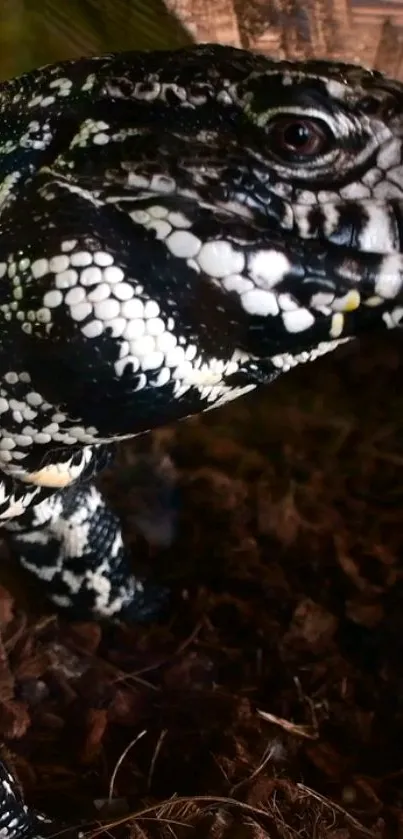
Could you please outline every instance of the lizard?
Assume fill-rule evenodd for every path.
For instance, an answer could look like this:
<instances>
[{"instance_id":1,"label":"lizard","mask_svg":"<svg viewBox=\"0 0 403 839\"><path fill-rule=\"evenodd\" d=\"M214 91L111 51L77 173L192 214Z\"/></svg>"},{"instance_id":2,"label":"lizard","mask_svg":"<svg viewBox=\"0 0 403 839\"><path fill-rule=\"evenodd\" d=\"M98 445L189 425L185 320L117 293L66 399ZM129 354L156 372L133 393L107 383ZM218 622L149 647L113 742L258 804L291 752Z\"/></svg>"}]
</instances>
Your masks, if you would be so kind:
<instances>
[{"instance_id":1,"label":"lizard","mask_svg":"<svg viewBox=\"0 0 403 839\"><path fill-rule=\"evenodd\" d=\"M300 363L310 362L350 340L400 326L403 318L403 162L403 86L381 73L341 62L276 60L229 46L203 44L172 51L114 53L51 64L0 84L0 109L3 128L0 145L0 521L22 566L43 581L49 597L58 608L82 619L147 620L158 610L160 591L133 573L117 519L93 482L119 441L220 406L270 382ZM48 822L26 808L5 766L1 764L0 826L6 839L41 837Z\"/></svg>"}]
</instances>

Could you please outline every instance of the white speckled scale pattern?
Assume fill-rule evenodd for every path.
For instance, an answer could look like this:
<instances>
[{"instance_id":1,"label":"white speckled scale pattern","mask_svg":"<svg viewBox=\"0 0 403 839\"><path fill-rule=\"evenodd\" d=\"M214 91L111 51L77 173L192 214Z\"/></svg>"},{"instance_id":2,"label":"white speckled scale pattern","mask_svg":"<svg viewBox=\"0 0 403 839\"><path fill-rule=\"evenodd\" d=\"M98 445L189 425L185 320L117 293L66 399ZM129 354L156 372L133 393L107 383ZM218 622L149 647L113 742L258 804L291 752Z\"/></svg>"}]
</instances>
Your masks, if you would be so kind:
<instances>
[{"instance_id":1,"label":"white speckled scale pattern","mask_svg":"<svg viewBox=\"0 0 403 839\"><path fill-rule=\"evenodd\" d=\"M55 605L81 618L149 620L165 600L165 591L133 576L117 520L91 481L110 459L114 442L222 405L352 339L378 330L399 328L403 320L403 85L371 71L339 63L275 61L230 47L201 45L174 52L113 54L48 66L0 85L0 113L4 129L0 144L0 518L18 562L42 581ZM0 763L0 831L2 839L42 839L57 827L26 808L6 768Z\"/></svg>"}]
</instances>

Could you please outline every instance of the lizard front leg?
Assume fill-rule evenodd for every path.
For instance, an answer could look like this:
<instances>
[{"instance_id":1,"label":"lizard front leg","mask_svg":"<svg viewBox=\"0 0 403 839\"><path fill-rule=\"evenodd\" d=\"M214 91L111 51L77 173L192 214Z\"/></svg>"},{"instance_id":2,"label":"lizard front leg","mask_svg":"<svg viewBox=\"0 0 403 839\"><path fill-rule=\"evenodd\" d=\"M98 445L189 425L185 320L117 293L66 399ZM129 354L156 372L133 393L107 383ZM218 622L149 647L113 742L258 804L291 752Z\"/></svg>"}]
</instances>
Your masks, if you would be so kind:
<instances>
[{"instance_id":1,"label":"lizard front leg","mask_svg":"<svg viewBox=\"0 0 403 839\"><path fill-rule=\"evenodd\" d=\"M65 827L56 823L51 819L30 809L24 802L23 796L15 779L4 762L0 759L0 834L3 839L48 839L61 833L65 839L81 839L84 834L77 829Z\"/></svg>"},{"instance_id":2,"label":"lizard front leg","mask_svg":"<svg viewBox=\"0 0 403 839\"><path fill-rule=\"evenodd\" d=\"M92 619L118 619L136 622L153 619L159 611L166 597L164 589L138 579L133 573L129 554L123 543L120 521L92 481L84 477L54 492L42 486L33 504L20 516L5 523L5 527L9 532L12 551L23 568L38 578L43 584L48 598L60 609L67 612L70 617L81 620ZM94 448L93 461L87 465L86 472L93 476L101 459L98 449ZM45 481L46 471L37 472L37 480ZM68 473L60 470L60 480Z\"/></svg>"}]
</instances>

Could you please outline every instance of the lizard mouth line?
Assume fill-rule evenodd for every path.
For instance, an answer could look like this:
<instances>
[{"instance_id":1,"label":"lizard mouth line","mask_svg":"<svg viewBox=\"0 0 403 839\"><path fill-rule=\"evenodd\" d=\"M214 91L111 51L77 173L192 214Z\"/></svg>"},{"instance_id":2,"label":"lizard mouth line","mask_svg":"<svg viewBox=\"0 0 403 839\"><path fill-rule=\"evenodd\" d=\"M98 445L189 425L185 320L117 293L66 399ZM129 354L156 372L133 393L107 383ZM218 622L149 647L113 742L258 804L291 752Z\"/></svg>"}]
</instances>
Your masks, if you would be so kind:
<instances>
[{"instance_id":1,"label":"lizard mouth line","mask_svg":"<svg viewBox=\"0 0 403 839\"><path fill-rule=\"evenodd\" d=\"M403 256L400 247L403 226L400 214L400 202L343 202L293 208L283 200L278 216L267 214L268 204L252 208L246 204L244 196L237 195L227 201L213 203L187 191L176 194L174 199L185 218L191 219L195 209L202 218L201 225L207 230L212 214L221 220L220 235L209 234L207 244L210 254L211 278L215 285L234 291L241 291L245 284L231 267L244 252L250 277L256 288L284 298L286 294L299 305L307 305L323 314L354 311L362 303L373 308L393 299L401 300L403 287ZM174 197L144 191L136 200L133 218L144 226L158 239L161 235L152 214L164 207L168 212ZM110 196L110 202L125 207L125 198ZM198 267L194 259L187 259L189 267Z\"/></svg>"}]
</instances>

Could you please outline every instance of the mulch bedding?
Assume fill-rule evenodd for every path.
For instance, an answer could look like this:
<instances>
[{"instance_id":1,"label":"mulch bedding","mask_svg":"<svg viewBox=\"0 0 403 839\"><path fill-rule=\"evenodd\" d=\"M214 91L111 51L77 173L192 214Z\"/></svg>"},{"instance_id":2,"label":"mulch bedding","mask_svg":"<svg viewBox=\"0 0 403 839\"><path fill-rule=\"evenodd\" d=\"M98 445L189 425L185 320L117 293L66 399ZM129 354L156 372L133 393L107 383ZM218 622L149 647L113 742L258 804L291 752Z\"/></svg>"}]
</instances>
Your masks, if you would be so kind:
<instances>
[{"instance_id":1,"label":"mulch bedding","mask_svg":"<svg viewBox=\"0 0 403 839\"><path fill-rule=\"evenodd\" d=\"M1 548L3 557L0 598L0 729L6 756L17 773L30 804L50 814L88 824L87 835L210 839L353 839L403 837L403 530L402 339L394 335L352 346L286 376L266 390L214 412L120 447L117 464L100 482L120 515L136 567L169 585L173 593L169 611L151 626L102 626L98 624L70 624L51 612L34 585L9 565L6 543Z\"/></svg>"}]
</instances>

